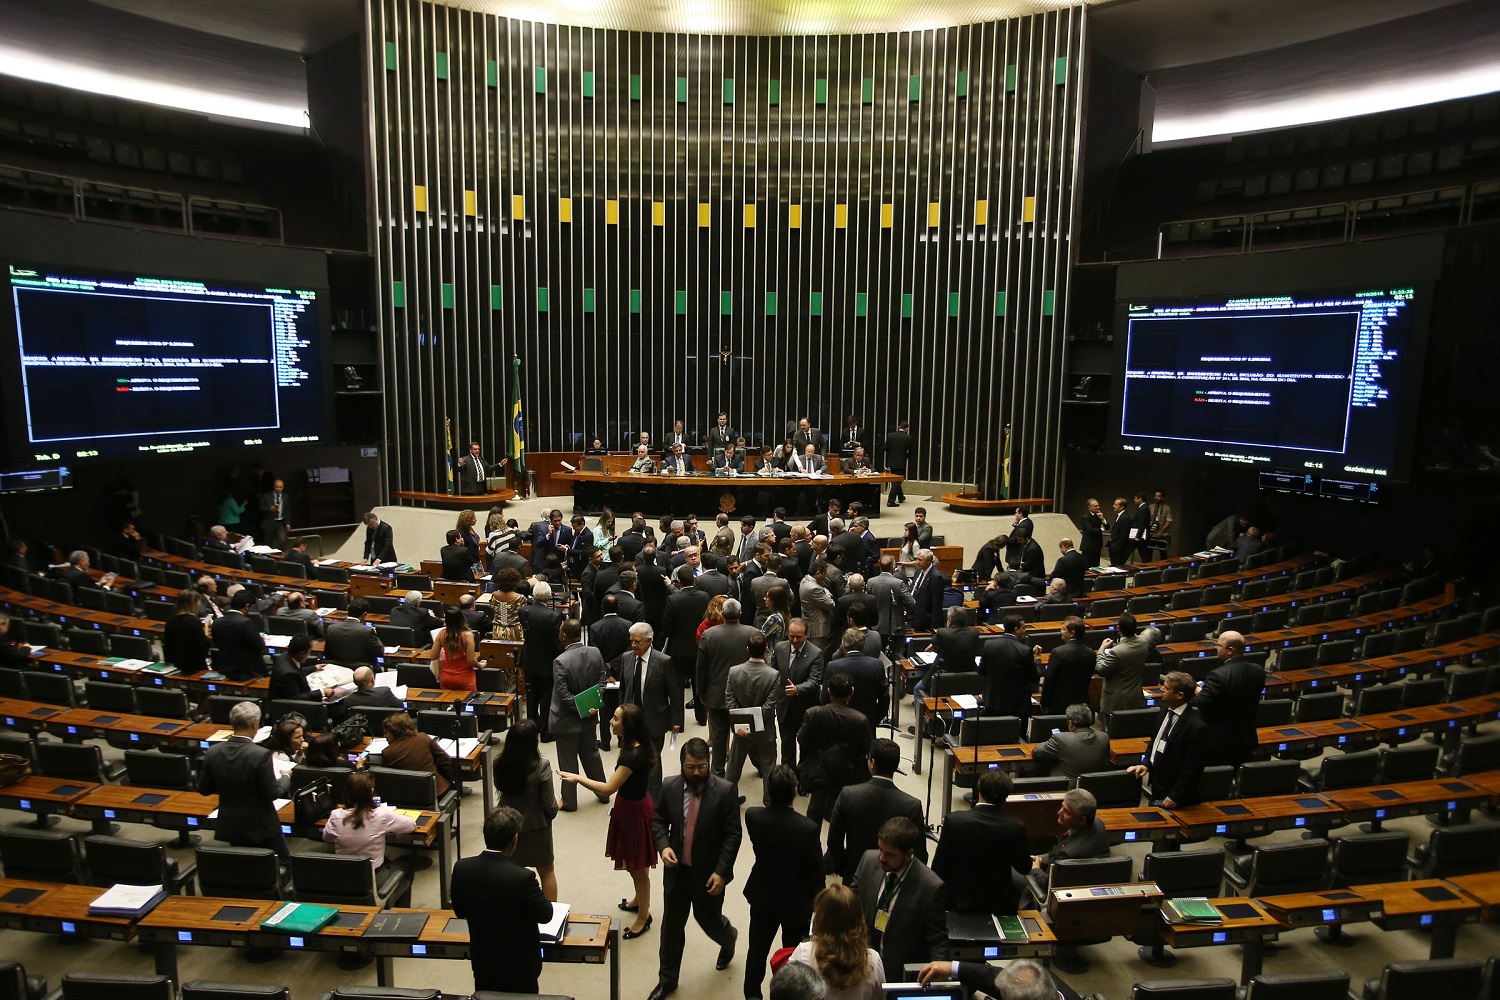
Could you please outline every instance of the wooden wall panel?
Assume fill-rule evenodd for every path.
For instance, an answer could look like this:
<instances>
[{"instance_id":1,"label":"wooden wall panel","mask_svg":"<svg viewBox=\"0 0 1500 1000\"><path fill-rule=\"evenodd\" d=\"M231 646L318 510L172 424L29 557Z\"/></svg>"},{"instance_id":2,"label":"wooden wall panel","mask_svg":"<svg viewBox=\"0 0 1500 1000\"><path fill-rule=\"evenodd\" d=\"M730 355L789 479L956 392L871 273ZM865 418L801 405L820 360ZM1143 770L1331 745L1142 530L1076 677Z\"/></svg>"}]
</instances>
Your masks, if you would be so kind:
<instances>
[{"instance_id":1,"label":"wooden wall panel","mask_svg":"<svg viewBox=\"0 0 1500 1000\"><path fill-rule=\"evenodd\" d=\"M1068 8L1026 18L902 34L796 37L643 34L508 20L415 0L368 0L377 244L382 290L388 474L393 487L440 489L447 421L459 446L476 437L498 455L509 429L511 358L520 358L528 448L572 452L596 433L617 449L642 428L659 437L676 417L702 431L722 408L753 443L778 439L787 421L805 414L834 434L852 412L880 439L904 415L917 441L911 476L1000 487L1004 427L1013 427L1011 495L1050 495L1058 479L1059 433L1085 9Z\"/></svg>"}]
</instances>

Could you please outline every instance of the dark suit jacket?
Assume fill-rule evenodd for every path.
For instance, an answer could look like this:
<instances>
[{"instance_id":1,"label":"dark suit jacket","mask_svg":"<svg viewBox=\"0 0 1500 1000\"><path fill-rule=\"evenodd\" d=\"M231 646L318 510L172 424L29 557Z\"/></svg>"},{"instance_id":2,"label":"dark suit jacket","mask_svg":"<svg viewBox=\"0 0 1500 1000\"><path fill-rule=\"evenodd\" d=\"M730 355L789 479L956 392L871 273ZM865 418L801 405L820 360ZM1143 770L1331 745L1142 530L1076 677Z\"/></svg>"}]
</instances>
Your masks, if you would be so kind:
<instances>
[{"instance_id":1,"label":"dark suit jacket","mask_svg":"<svg viewBox=\"0 0 1500 1000\"><path fill-rule=\"evenodd\" d=\"M948 885L949 909L962 912L984 912L1007 915L1014 914L1017 908L1017 889L1011 877L1011 871L1024 875L1031 870L1031 861L1024 822L1005 812L1003 806L982 804L971 810L951 813L945 821L932 863L932 870Z\"/></svg>"},{"instance_id":2,"label":"dark suit jacket","mask_svg":"<svg viewBox=\"0 0 1500 1000\"><path fill-rule=\"evenodd\" d=\"M684 686L674 660L665 653L653 650L650 654L640 706L643 712L648 732L654 737L661 737L675 726L681 728L684 724ZM614 666L614 671L621 679L620 699L622 704L637 704L634 694L635 687L636 657L634 651L626 649Z\"/></svg>"},{"instance_id":3,"label":"dark suit jacket","mask_svg":"<svg viewBox=\"0 0 1500 1000\"><path fill-rule=\"evenodd\" d=\"M1086 511L1079 523L1080 539L1079 550L1084 553L1093 553L1093 557L1096 561L1099 553L1103 551L1103 537L1109 526L1107 516L1103 514L1096 516ZM1086 556L1085 563L1089 561Z\"/></svg>"},{"instance_id":4,"label":"dark suit jacket","mask_svg":"<svg viewBox=\"0 0 1500 1000\"><path fill-rule=\"evenodd\" d=\"M888 434L883 445L884 461L885 466L893 472L904 475L911 446L911 437L908 432L897 430Z\"/></svg>"},{"instance_id":5,"label":"dark suit jacket","mask_svg":"<svg viewBox=\"0 0 1500 1000\"><path fill-rule=\"evenodd\" d=\"M391 526L383 521L372 527L367 527L362 552L366 561L373 557L379 562L394 562L398 560L393 544L393 532Z\"/></svg>"},{"instance_id":6,"label":"dark suit jacket","mask_svg":"<svg viewBox=\"0 0 1500 1000\"><path fill-rule=\"evenodd\" d=\"M417 771L430 772L437 776L437 791L440 796L448 791L455 776L454 763L446 751L428 734L420 732L389 744L381 755L381 766Z\"/></svg>"},{"instance_id":7,"label":"dark suit jacket","mask_svg":"<svg viewBox=\"0 0 1500 1000\"><path fill-rule=\"evenodd\" d=\"M812 444L817 452L821 452L823 448L822 436L816 427L811 427L805 434L800 428L792 434L792 438L796 454L801 455L805 453L805 449L808 444Z\"/></svg>"},{"instance_id":8,"label":"dark suit jacket","mask_svg":"<svg viewBox=\"0 0 1500 1000\"><path fill-rule=\"evenodd\" d=\"M323 659L346 665L374 665L379 657L383 655L384 648L373 628L356 619L345 619L327 623Z\"/></svg>"},{"instance_id":9,"label":"dark suit jacket","mask_svg":"<svg viewBox=\"0 0 1500 1000\"><path fill-rule=\"evenodd\" d=\"M1044 555L1041 548L1034 539L1028 539L1024 546L1012 545L1007 548L1007 563L1009 568L1021 570L1037 580L1041 580L1045 577L1044 562Z\"/></svg>"},{"instance_id":10,"label":"dark suit jacket","mask_svg":"<svg viewBox=\"0 0 1500 1000\"><path fill-rule=\"evenodd\" d=\"M725 692L730 668L746 661L748 640L759 633L752 625L726 623L706 629L698 646L697 670L701 703L709 708L720 709L726 707Z\"/></svg>"},{"instance_id":11,"label":"dark suit jacket","mask_svg":"<svg viewBox=\"0 0 1500 1000\"><path fill-rule=\"evenodd\" d=\"M1131 517L1128 511L1117 514L1112 510L1105 515L1109 528L1109 547L1112 564L1123 562L1124 557L1128 555L1132 543L1129 537L1129 531L1132 526Z\"/></svg>"},{"instance_id":12,"label":"dark suit jacket","mask_svg":"<svg viewBox=\"0 0 1500 1000\"><path fill-rule=\"evenodd\" d=\"M945 627L935 630L933 641L937 658L936 668L944 672L966 672L976 670L976 658L982 651L984 637L979 628L973 626Z\"/></svg>"},{"instance_id":13,"label":"dark suit jacket","mask_svg":"<svg viewBox=\"0 0 1500 1000\"><path fill-rule=\"evenodd\" d=\"M1110 769L1110 745L1107 737L1091 727L1075 732L1064 730L1052 736L1033 750L1033 759L1057 764L1054 770L1073 778L1084 773Z\"/></svg>"},{"instance_id":14,"label":"dark suit jacket","mask_svg":"<svg viewBox=\"0 0 1500 1000\"><path fill-rule=\"evenodd\" d=\"M532 871L516 863L507 853L486 850L481 854L458 861L453 870L452 908L457 916L468 921L475 990L511 991L523 987L534 989L542 964L538 924L551 918L552 908Z\"/></svg>"},{"instance_id":15,"label":"dark suit jacket","mask_svg":"<svg viewBox=\"0 0 1500 1000\"><path fill-rule=\"evenodd\" d=\"M604 616L589 629L589 645L599 650L600 656L606 663L610 663L628 651L630 620L617 614Z\"/></svg>"},{"instance_id":16,"label":"dark suit jacket","mask_svg":"<svg viewBox=\"0 0 1500 1000\"><path fill-rule=\"evenodd\" d=\"M737 452L732 458L722 453L718 453L713 456L710 463L711 470L721 470L730 469L742 475L745 471L744 457Z\"/></svg>"},{"instance_id":17,"label":"dark suit jacket","mask_svg":"<svg viewBox=\"0 0 1500 1000\"><path fill-rule=\"evenodd\" d=\"M720 572L716 569L709 569L696 576L694 587L712 596L720 595L734 596L735 585L728 575Z\"/></svg>"},{"instance_id":18,"label":"dark suit jacket","mask_svg":"<svg viewBox=\"0 0 1500 1000\"><path fill-rule=\"evenodd\" d=\"M825 667L823 651L810 642L804 642L800 654L794 651L789 640L784 640L775 644L769 660L782 676L783 683L789 682L797 686L797 695L792 699L783 700L778 709L783 716L799 717L808 709L818 704L822 689Z\"/></svg>"},{"instance_id":19,"label":"dark suit jacket","mask_svg":"<svg viewBox=\"0 0 1500 1000\"><path fill-rule=\"evenodd\" d=\"M1265 673L1263 666L1237 657L1209 671L1193 704L1208 727L1205 748L1205 765L1225 764L1235 766L1245 762L1257 745L1256 712L1264 691Z\"/></svg>"},{"instance_id":20,"label":"dark suit jacket","mask_svg":"<svg viewBox=\"0 0 1500 1000\"><path fill-rule=\"evenodd\" d=\"M667 598L663 619L662 636L662 646L679 665L679 669L694 669L697 653L697 628L702 622L711 597L707 592L692 586L672 593Z\"/></svg>"},{"instance_id":21,"label":"dark suit jacket","mask_svg":"<svg viewBox=\"0 0 1500 1000\"><path fill-rule=\"evenodd\" d=\"M1063 715L1070 704L1088 703L1089 685L1094 674L1095 652L1081 641L1069 640L1056 647L1049 656L1046 676L1043 681L1040 701L1042 714Z\"/></svg>"},{"instance_id":22,"label":"dark suit jacket","mask_svg":"<svg viewBox=\"0 0 1500 1000\"><path fill-rule=\"evenodd\" d=\"M983 645L978 671L985 679L983 716L1014 715L1026 720L1032 712L1031 694L1037 679L1037 669L1032 649L1022 640L1005 633L989 639Z\"/></svg>"},{"instance_id":23,"label":"dark suit jacket","mask_svg":"<svg viewBox=\"0 0 1500 1000\"><path fill-rule=\"evenodd\" d=\"M270 672L268 692L270 698L315 701L322 701L322 693L312 691L301 668L291 660L289 656L283 654L275 657Z\"/></svg>"},{"instance_id":24,"label":"dark suit jacket","mask_svg":"<svg viewBox=\"0 0 1500 1000\"><path fill-rule=\"evenodd\" d=\"M877 606L876 599L866 591L851 591L836 599L833 617L833 626L836 633L840 633L846 627L850 609L857 605L866 609L861 620L866 627L874 627L877 623Z\"/></svg>"},{"instance_id":25,"label":"dark suit jacket","mask_svg":"<svg viewBox=\"0 0 1500 1000\"><path fill-rule=\"evenodd\" d=\"M245 738L234 736L211 747L204 756L197 788L201 795L219 795L219 815L215 825L215 839L237 846L268 846L280 832L280 821L274 806L274 799L281 795L283 790L274 773L271 751Z\"/></svg>"},{"instance_id":26,"label":"dark suit jacket","mask_svg":"<svg viewBox=\"0 0 1500 1000\"><path fill-rule=\"evenodd\" d=\"M445 545L440 549L441 571L441 578L446 580L461 581L471 581L473 577L472 563L467 547L460 543L456 545Z\"/></svg>"},{"instance_id":27,"label":"dark suit jacket","mask_svg":"<svg viewBox=\"0 0 1500 1000\"><path fill-rule=\"evenodd\" d=\"M1071 549L1060 555L1051 572L1051 577L1063 579L1067 585L1068 597L1077 598L1083 595L1086 589L1085 577L1088 566L1082 554L1076 549Z\"/></svg>"},{"instance_id":28,"label":"dark suit jacket","mask_svg":"<svg viewBox=\"0 0 1500 1000\"><path fill-rule=\"evenodd\" d=\"M411 628L416 635L419 644L426 644L432 632L443 626L443 622L424 607L403 602L395 607L389 614L389 623L394 626Z\"/></svg>"},{"instance_id":29,"label":"dark suit jacket","mask_svg":"<svg viewBox=\"0 0 1500 1000\"><path fill-rule=\"evenodd\" d=\"M896 787L890 778L873 776L867 782L845 788L838 795L831 815L826 859L828 871L841 877L846 884L851 883L860 860L867 851L877 850L877 833L887 820L900 816L908 818L921 830L927 829L921 801ZM927 858L925 837L916 855L925 862Z\"/></svg>"},{"instance_id":30,"label":"dark suit jacket","mask_svg":"<svg viewBox=\"0 0 1500 1000\"><path fill-rule=\"evenodd\" d=\"M485 486L488 478L495 475L504 468L498 464L486 462L480 457L486 478L481 478L479 474L480 470L471 454L465 453L458 461L458 467L460 474L460 484L466 487Z\"/></svg>"},{"instance_id":31,"label":"dark suit jacket","mask_svg":"<svg viewBox=\"0 0 1500 1000\"><path fill-rule=\"evenodd\" d=\"M230 612L213 622L211 632L215 648L213 659L213 668L230 679L241 680L267 675L268 671L264 661L266 645L253 620L238 612Z\"/></svg>"},{"instance_id":32,"label":"dark suit jacket","mask_svg":"<svg viewBox=\"0 0 1500 1000\"><path fill-rule=\"evenodd\" d=\"M798 749L799 788L805 790L833 786L840 787L861 783L869 779L867 761L873 735L864 714L844 703L832 702L808 709L797 735Z\"/></svg>"},{"instance_id":33,"label":"dark suit jacket","mask_svg":"<svg viewBox=\"0 0 1500 1000\"><path fill-rule=\"evenodd\" d=\"M58 578L72 586L75 592L80 589L99 589L98 585L88 573L70 565L58 573Z\"/></svg>"},{"instance_id":34,"label":"dark suit jacket","mask_svg":"<svg viewBox=\"0 0 1500 1000\"><path fill-rule=\"evenodd\" d=\"M1106 857L1110 855L1110 847L1108 837L1102 820L1096 817L1092 825L1072 832L1065 838L1060 837L1056 846L1040 858L1043 871L1055 861L1067 859L1086 859Z\"/></svg>"},{"instance_id":35,"label":"dark suit jacket","mask_svg":"<svg viewBox=\"0 0 1500 1000\"><path fill-rule=\"evenodd\" d=\"M359 688L345 697L341 703L346 709L356 710L362 707L391 708L403 708L403 704L390 688L372 686L368 688Z\"/></svg>"},{"instance_id":36,"label":"dark suit jacket","mask_svg":"<svg viewBox=\"0 0 1500 1000\"><path fill-rule=\"evenodd\" d=\"M945 957L948 941L946 913L948 893L942 879L918 859L913 858L893 905L887 926L881 937L879 949L884 965L891 970L902 970L907 963L920 964ZM877 850L870 850L860 860L852 886L858 892L868 927L873 930L885 876L879 866Z\"/></svg>"},{"instance_id":37,"label":"dark suit jacket","mask_svg":"<svg viewBox=\"0 0 1500 1000\"><path fill-rule=\"evenodd\" d=\"M541 677L550 682L553 661L561 651L559 633L562 617L558 612L544 605L527 604L519 612L524 635L523 654L523 667L528 680Z\"/></svg>"},{"instance_id":38,"label":"dark suit jacket","mask_svg":"<svg viewBox=\"0 0 1500 1000\"><path fill-rule=\"evenodd\" d=\"M778 808L756 806L745 810L744 823L756 859L742 891L750 906L773 908L781 912L811 912L813 898L824 886L824 874L819 825L790 807Z\"/></svg>"},{"instance_id":39,"label":"dark suit jacket","mask_svg":"<svg viewBox=\"0 0 1500 1000\"><path fill-rule=\"evenodd\" d=\"M1204 766L1207 747L1208 728L1200 714L1189 704L1167 738L1163 752L1153 762L1148 759L1150 770L1151 797L1154 802L1171 797L1177 805L1191 805L1199 803L1198 780ZM1152 743L1160 726L1159 716L1157 730L1153 730Z\"/></svg>"},{"instance_id":40,"label":"dark suit jacket","mask_svg":"<svg viewBox=\"0 0 1500 1000\"><path fill-rule=\"evenodd\" d=\"M560 562L566 566L567 550L573 539L572 527L564 523L557 528L557 540L554 546L551 536L550 521L538 526L536 535L532 540L531 562L534 569L539 571L545 567L547 555L555 551Z\"/></svg>"},{"instance_id":41,"label":"dark suit jacket","mask_svg":"<svg viewBox=\"0 0 1500 1000\"><path fill-rule=\"evenodd\" d=\"M910 626L913 631L926 631L937 628L944 621L942 611L943 593L948 580L939 569L935 567L926 574L925 580L919 576L912 592L914 603L910 619Z\"/></svg>"},{"instance_id":42,"label":"dark suit jacket","mask_svg":"<svg viewBox=\"0 0 1500 1000\"><path fill-rule=\"evenodd\" d=\"M689 874L701 883L709 873L718 873L727 885L733 878L733 867L743 835L735 785L710 773L701 795L692 848L693 864ZM655 799L655 814L652 821L653 837L658 854L670 846L680 860L677 866L664 868L664 890L671 894L686 869L683 849L684 811L684 779L681 773L664 778Z\"/></svg>"},{"instance_id":43,"label":"dark suit jacket","mask_svg":"<svg viewBox=\"0 0 1500 1000\"><path fill-rule=\"evenodd\" d=\"M872 736L889 708L889 690L884 668L879 659L866 655L863 651L855 650L828 663L824 672L825 681L823 700L828 701L826 681L835 674L842 672L848 673L854 685L854 691L849 705L866 716Z\"/></svg>"}]
</instances>

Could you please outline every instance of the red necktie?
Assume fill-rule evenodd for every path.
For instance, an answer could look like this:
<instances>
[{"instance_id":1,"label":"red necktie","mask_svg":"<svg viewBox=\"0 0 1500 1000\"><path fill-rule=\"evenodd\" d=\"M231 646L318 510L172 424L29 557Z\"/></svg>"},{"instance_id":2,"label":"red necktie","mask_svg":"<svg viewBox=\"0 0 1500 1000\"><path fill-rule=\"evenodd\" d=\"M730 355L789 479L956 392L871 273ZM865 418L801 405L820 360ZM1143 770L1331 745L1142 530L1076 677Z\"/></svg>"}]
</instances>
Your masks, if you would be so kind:
<instances>
[{"instance_id":1,"label":"red necktie","mask_svg":"<svg viewBox=\"0 0 1500 1000\"><path fill-rule=\"evenodd\" d=\"M692 848L701 797L700 795L690 793L688 797L688 804L684 826L682 861L684 865L691 867L692 863Z\"/></svg>"}]
</instances>

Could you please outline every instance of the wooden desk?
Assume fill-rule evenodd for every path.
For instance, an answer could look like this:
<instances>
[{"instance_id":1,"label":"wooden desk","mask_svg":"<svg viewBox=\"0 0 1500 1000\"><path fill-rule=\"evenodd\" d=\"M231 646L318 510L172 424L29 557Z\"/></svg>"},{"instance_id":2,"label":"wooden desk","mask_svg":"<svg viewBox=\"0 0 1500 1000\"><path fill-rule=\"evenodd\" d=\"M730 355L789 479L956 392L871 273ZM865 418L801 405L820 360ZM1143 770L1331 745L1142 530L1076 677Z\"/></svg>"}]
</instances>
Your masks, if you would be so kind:
<instances>
[{"instance_id":1,"label":"wooden desk","mask_svg":"<svg viewBox=\"0 0 1500 1000\"><path fill-rule=\"evenodd\" d=\"M456 494L403 490L391 491L390 496L393 502L402 501L425 508L431 506L447 509L459 510L471 508L478 510L505 503L514 499L517 495L515 490L506 488L477 494Z\"/></svg>"},{"instance_id":2,"label":"wooden desk","mask_svg":"<svg viewBox=\"0 0 1500 1000\"><path fill-rule=\"evenodd\" d=\"M1304 893L1257 897L1255 902L1288 928L1331 926L1338 927L1348 923L1368 922L1383 911L1383 900L1358 888L1346 888L1313 893Z\"/></svg>"},{"instance_id":3,"label":"wooden desk","mask_svg":"<svg viewBox=\"0 0 1500 1000\"><path fill-rule=\"evenodd\" d=\"M1480 918L1485 921L1500 919L1500 870L1461 876L1457 876L1444 880L1481 903Z\"/></svg>"},{"instance_id":4,"label":"wooden desk","mask_svg":"<svg viewBox=\"0 0 1500 1000\"><path fill-rule=\"evenodd\" d=\"M37 819L31 825L37 828L46 828L52 824L51 816L66 814L71 805L102 785L92 782L32 775L0 789L0 808L9 808L36 814Z\"/></svg>"},{"instance_id":5,"label":"wooden desk","mask_svg":"<svg viewBox=\"0 0 1500 1000\"><path fill-rule=\"evenodd\" d=\"M1040 912L1033 910L1021 910L1016 914L1028 934L1027 942L999 940L998 936L981 938L969 938L955 935L953 924L950 919L947 955L949 960L967 962L982 962L1001 959L1034 958L1047 959L1054 954L1057 938Z\"/></svg>"},{"instance_id":6,"label":"wooden desk","mask_svg":"<svg viewBox=\"0 0 1500 1000\"><path fill-rule=\"evenodd\" d=\"M1449 778L1373 787L1333 790L1323 796L1346 811L1349 823L1370 822L1374 830L1379 830L1384 820L1420 815L1439 810L1454 813L1459 822L1463 822L1471 808L1492 795L1488 790L1477 786L1464 779Z\"/></svg>"},{"instance_id":7,"label":"wooden desk","mask_svg":"<svg viewBox=\"0 0 1500 1000\"><path fill-rule=\"evenodd\" d=\"M1096 814L1102 821L1112 844L1139 842L1171 844L1181 839L1183 831L1181 825L1170 811L1155 806L1138 806L1130 808L1099 809Z\"/></svg>"},{"instance_id":8,"label":"wooden desk","mask_svg":"<svg viewBox=\"0 0 1500 1000\"><path fill-rule=\"evenodd\" d=\"M1485 907L1479 900L1466 894L1453 884L1444 880L1429 879L1417 881L1385 883L1358 886L1360 892L1381 898L1383 905L1382 913L1372 918L1376 924L1386 930L1431 928L1430 959L1453 958L1458 926L1464 923L1477 922Z\"/></svg>"},{"instance_id":9,"label":"wooden desk","mask_svg":"<svg viewBox=\"0 0 1500 1000\"><path fill-rule=\"evenodd\" d=\"M880 486L903 481L902 477L886 473L865 476L835 475L818 478L763 477L750 475L722 478L701 473L678 476L565 471L551 474L553 479L571 484L577 512L597 511L608 505L616 510L712 510L735 515L749 513L768 517L774 507L786 507L790 517L812 516L826 508L827 497L839 497L845 505L857 501L864 503L866 516L876 521L881 514Z\"/></svg>"},{"instance_id":10,"label":"wooden desk","mask_svg":"<svg viewBox=\"0 0 1500 1000\"><path fill-rule=\"evenodd\" d=\"M96 916L88 914L88 906L106 890L95 886L68 885L0 879L0 925L4 927L72 938L87 938L126 941L133 939L136 933L132 921L125 918ZM40 895L27 901L5 900L7 896L31 896L39 891Z\"/></svg>"},{"instance_id":11,"label":"wooden desk","mask_svg":"<svg viewBox=\"0 0 1500 1000\"><path fill-rule=\"evenodd\" d=\"M1419 675L1436 674L1452 664L1468 662L1500 648L1500 632L1461 639L1441 646L1343 664L1276 672L1267 676L1265 698L1284 697L1304 691L1326 690L1340 686L1355 692L1366 685L1396 680L1412 674Z\"/></svg>"},{"instance_id":12,"label":"wooden desk","mask_svg":"<svg viewBox=\"0 0 1500 1000\"><path fill-rule=\"evenodd\" d=\"M1464 702L1458 702L1416 707L1360 717L1360 721L1377 733L1380 741L1392 741L1429 732L1436 733L1456 732L1460 727L1481 721L1487 716L1488 705L1470 705Z\"/></svg>"},{"instance_id":13,"label":"wooden desk","mask_svg":"<svg viewBox=\"0 0 1500 1000\"><path fill-rule=\"evenodd\" d=\"M1221 897L1209 900L1225 916L1222 925L1214 926L1171 924L1163 917L1160 932L1165 943L1174 949L1234 944L1243 945L1240 983L1245 985L1262 971L1265 941L1276 937L1282 926L1276 917L1267 912L1257 900L1238 897Z\"/></svg>"},{"instance_id":14,"label":"wooden desk","mask_svg":"<svg viewBox=\"0 0 1500 1000\"><path fill-rule=\"evenodd\" d=\"M1379 734L1368 725L1364 716L1356 719L1334 719L1257 729L1258 748L1270 750L1274 756L1284 753L1296 754L1302 750L1338 746L1350 750L1371 746L1379 742Z\"/></svg>"}]
</instances>

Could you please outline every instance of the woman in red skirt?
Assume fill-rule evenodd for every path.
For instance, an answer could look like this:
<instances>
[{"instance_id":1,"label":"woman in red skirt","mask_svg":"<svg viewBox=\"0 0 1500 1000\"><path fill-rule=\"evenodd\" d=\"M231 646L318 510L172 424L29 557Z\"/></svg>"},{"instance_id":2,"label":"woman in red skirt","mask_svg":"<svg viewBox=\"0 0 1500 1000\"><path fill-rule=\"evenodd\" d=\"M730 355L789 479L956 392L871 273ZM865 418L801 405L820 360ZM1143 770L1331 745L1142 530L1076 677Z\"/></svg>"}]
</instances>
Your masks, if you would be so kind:
<instances>
[{"instance_id":1,"label":"woman in red skirt","mask_svg":"<svg viewBox=\"0 0 1500 1000\"><path fill-rule=\"evenodd\" d=\"M655 753L647 733L643 714L637 705L620 705L610 720L610 728L620 747L616 768L607 782L600 782L576 773L559 771L560 780L578 783L599 795L616 795L610 818L605 853L614 860L615 870L628 870L635 887L634 899L621 901L619 909L638 914L636 921L622 933L627 940L639 937L651 928L653 921L650 911L651 882L649 869L656 867L657 859L652 828L654 805L647 792L649 777L656 764Z\"/></svg>"}]
</instances>

